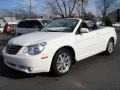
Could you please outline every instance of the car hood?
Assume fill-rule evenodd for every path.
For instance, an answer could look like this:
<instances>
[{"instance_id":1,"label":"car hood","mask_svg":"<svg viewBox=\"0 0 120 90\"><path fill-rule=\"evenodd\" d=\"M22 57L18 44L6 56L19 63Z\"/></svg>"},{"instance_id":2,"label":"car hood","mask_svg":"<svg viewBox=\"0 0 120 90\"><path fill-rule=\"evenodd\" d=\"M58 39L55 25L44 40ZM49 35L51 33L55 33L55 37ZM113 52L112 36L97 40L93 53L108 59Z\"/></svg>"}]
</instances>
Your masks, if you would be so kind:
<instances>
[{"instance_id":1,"label":"car hood","mask_svg":"<svg viewBox=\"0 0 120 90\"><path fill-rule=\"evenodd\" d=\"M70 34L70 33L55 32L54 32L34 32L36 33L31 33L19 36L16 37L12 39L7 43L12 44L18 45L25 46L26 46L35 44L43 42L47 42L51 40L59 38Z\"/></svg>"}]
</instances>

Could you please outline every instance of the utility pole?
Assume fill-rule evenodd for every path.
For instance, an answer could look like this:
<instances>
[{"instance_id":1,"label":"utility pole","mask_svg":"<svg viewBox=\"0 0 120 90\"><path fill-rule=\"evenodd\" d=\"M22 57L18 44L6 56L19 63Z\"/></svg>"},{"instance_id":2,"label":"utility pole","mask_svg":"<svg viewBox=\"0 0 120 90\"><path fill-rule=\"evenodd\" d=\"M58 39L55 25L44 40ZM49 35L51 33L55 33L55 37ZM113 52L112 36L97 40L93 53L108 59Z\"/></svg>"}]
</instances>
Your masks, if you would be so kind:
<instances>
[{"instance_id":1,"label":"utility pole","mask_svg":"<svg viewBox=\"0 0 120 90\"><path fill-rule=\"evenodd\" d=\"M81 0L81 13L82 19L84 16L84 5L83 5L85 0Z\"/></svg>"},{"instance_id":2,"label":"utility pole","mask_svg":"<svg viewBox=\"0 0 120 90\"><path fill-rule=\"evenodd\" d=\"M31 18L32 8L32 1L30 0L30 8L29 6L30 10L30 16Z\"/></svg>"}]
</instances>

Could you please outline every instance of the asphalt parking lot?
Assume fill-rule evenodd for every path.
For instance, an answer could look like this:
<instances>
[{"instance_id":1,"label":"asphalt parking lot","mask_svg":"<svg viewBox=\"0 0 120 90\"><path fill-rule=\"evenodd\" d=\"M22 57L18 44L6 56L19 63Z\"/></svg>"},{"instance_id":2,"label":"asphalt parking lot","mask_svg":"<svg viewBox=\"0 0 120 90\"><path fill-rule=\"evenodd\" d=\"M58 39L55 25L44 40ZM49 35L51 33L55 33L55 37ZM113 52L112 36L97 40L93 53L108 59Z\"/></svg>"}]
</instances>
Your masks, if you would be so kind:
<instances>
[{"instance_id":1,"label":"asphalt parking lot","mask_svg":"<svg viewBox=\"0 0 120 90\"><path fill-rule=\"evenodd\" d=\"M38 74L30 75L17 71L11 69L5 66L3 62L3 58L1 54L0 57L0 90L40 90L120 90L120 32L117 32L118 38L117 44L114 51L113 55L109 56L107 56L99 54L86 59L79 62L74 65L73 65L72 69L67 75L60 77L54 77L51 75L47 73ZM6 38L4 38L5 40L0 43L1 45L1 49L6 44L7 40L11 38L11 36L9 36L5 35ZM4 35L0 34L0 40L2 40L3 36Z\"/></svg>"}]
</instances>

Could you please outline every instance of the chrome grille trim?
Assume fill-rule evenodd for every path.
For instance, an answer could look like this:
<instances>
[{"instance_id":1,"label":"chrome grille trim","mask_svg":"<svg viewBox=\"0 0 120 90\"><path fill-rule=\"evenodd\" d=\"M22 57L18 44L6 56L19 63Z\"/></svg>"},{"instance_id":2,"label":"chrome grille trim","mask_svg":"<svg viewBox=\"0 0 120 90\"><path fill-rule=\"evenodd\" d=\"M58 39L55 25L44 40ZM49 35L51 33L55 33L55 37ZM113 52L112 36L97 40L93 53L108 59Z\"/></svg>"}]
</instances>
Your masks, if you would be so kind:
<instances>
[{"instance_id":1,"label":"chrome grille trim","mask_svg":"<svg viewBox=\"0 0 120 90\"><path fill-rule=\"evenodd\" d=\"M22 47L23 46L17 45L11 45L13 44L9 45L9 43L6 48L6 52L9 54L17 54Z\"/></svg>"}]
</instances>

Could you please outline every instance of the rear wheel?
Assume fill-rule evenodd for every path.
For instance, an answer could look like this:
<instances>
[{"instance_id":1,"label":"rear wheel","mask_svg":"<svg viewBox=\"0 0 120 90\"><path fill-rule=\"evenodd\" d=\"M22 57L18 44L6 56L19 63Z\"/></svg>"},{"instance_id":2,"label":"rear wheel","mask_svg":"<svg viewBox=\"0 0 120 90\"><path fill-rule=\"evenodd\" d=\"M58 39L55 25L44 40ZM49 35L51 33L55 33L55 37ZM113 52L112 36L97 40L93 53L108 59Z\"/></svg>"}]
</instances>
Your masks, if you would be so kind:
<instances>
[{"instance_id":1,"label":"rear wheel","mask_svg":"<svg viewBox=\"0 0 120 90\"><path fill-rule=\"evenodd\" d=\"M114 49L114 40L112 39L110 39L107 46L106 51L105 50L106 55L109 55L113 53Z\"/></svg>"},{"instance_id":2,"label":"rear wheel","mask_svg":"<svg viewBox=\"0 0 120 90\"><path fill-rule=\"evenodd\" d=\"M62 49L58 51L55 55L53 59L52 66L51 67L51 71L55 74L53 75L60 76L64 75L70 71L72 64L72 53L67 49Z\"/></svg>"}]
</instances>

